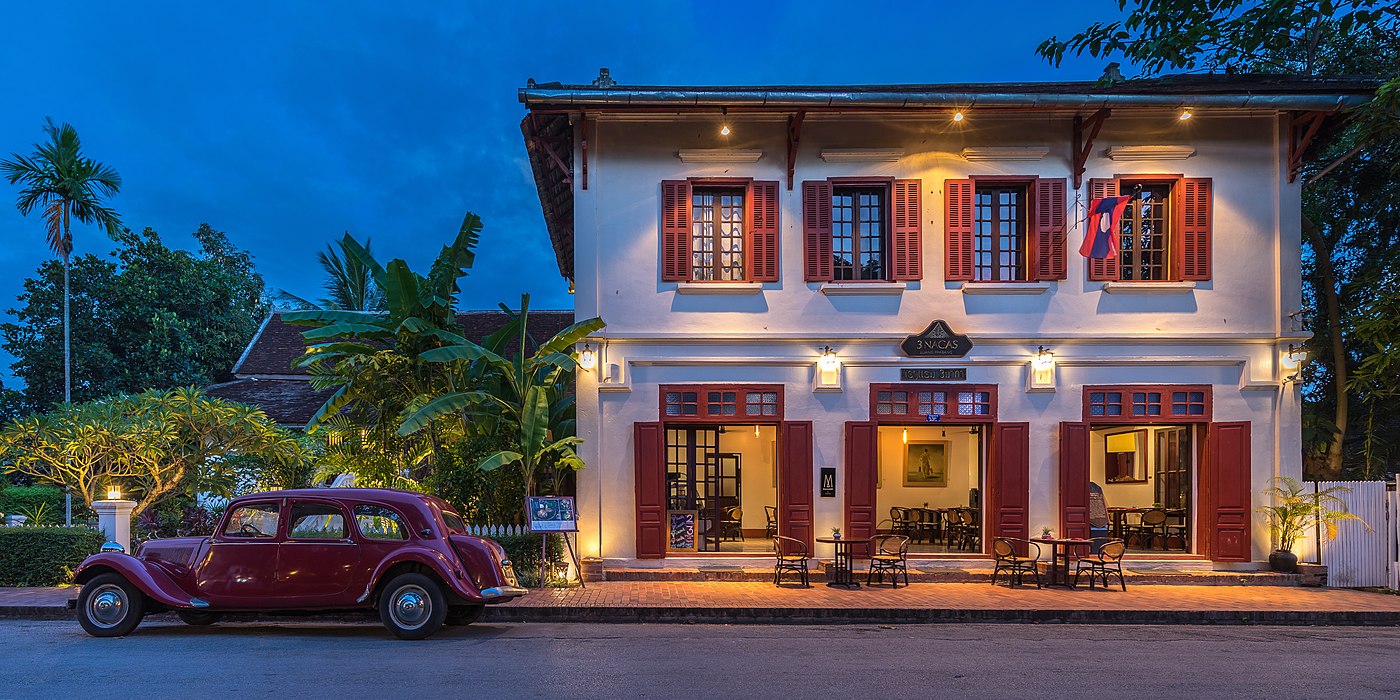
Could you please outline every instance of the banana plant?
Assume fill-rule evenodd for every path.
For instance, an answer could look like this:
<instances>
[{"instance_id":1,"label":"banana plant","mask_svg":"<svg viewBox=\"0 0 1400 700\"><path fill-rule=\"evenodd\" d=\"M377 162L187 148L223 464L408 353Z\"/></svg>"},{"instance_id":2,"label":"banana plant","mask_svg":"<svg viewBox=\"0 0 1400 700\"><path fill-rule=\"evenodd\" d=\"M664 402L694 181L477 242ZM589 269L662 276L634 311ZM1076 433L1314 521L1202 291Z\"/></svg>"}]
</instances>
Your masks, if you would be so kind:
<instances>
[{"instance_id":1,"label":"banana plant","mask_svg":"<svg viewBox=\"0 0 1400 700\"><path fill-rule=\"evenodd\" d=\"M527 494L534 494L535 480L542 466L550 465L557 469L577 470L584 466L575 449L583 440L573 435L573 398L569 388L577 362L572 353L573 345L605 326L598 317L575 323L532 349L528 331L529 295L523 295L518 313L501 306L513 316L506 325L479 344L467 340L423 352L420 357L427 362L448 364L457 368L455 375L475 377L473 391L448 391L431 399L405 419L397 432L406 436L429 428L440 418L455 415L467 423L471 417L507 422L516 428L517 445L485 456L477 465L483 472L514 465L521 470ZM516 350L509 359L502 352L512 344Z\"/></svg>"}]
</instances>

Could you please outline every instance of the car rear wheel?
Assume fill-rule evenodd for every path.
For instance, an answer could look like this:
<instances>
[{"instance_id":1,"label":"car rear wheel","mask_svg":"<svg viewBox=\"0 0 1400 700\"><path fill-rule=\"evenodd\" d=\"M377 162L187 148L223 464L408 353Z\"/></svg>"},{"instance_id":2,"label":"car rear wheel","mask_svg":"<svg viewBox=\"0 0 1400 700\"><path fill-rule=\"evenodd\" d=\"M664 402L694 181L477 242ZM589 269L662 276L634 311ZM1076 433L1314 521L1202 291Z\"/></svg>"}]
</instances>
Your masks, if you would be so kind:
<instances>
[{"instance_id":1,"label":"car rear wheel","mask_svg":"<svg viewBox=\"0 0 1400 700\"><path fill-rule=\"evenodd\" d=\"M221 613L195 610L188 610L182 609L176 611L179 618L187 624L195 626L202 626L211 625L219 621L222 617Z\"/></svg>"},{"instance_id":2,"label":"car rear wheel","mask_svg":"<svg viewBox=\"0 0 1400 700\"><path fill-rule=\"evenodd\" d=\"M445 624L452 626L457 626L468 625L478 620L481 616L485 608L485 605L468 605L464 606L455 606L451 607L446 617Z\"/></svg>"},{"instance_id":3,"label":"car rear wheel","mask_svg":"<svg viewBox=\"0 0 1400 700\"><path fill-rule=\"evenodd\" d=\"M145 610L144 594L119 573L105 573L95 577L83 585L78 597L77 608L80 625L89 634L96 637L117 637L127 635L137 627L143 618Z\"/></svg>"},{"instance_id":4,"label":"car rear wheel","mask_svg":"<svg viewBox=\"0 0 1400 700\"><path fill-rule=\"evenodd\" d=\"M447 603L439 585L431 577L416 573L404 573L391 580L380 597L379 608L381 621L390 632L402 639L421 639L429 636L442 627L448 613Z\"/></svg>"}]
</instances>

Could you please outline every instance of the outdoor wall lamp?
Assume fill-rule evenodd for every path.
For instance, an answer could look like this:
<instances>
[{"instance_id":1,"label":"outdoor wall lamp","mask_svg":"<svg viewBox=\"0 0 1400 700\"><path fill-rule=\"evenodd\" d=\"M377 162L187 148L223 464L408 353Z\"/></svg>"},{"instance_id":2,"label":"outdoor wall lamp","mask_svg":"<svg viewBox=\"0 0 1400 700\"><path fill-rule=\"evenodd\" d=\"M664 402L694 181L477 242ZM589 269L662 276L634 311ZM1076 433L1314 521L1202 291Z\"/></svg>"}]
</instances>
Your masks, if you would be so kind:
<instances>
[{"instance_id":1,"label":"outdoor wall lamp","mask_svg":"<svg viewBox=\"0 0 1400 700\"><path fill-rule=\"evenodd\" d=\"M817 362L817 384L816 389L820 391L841 391L840 380L840 361L834 350L829 346L824 346Z\"/></svg>"},{"instance_id":2,"label":"outdoor wall lamp","mask_svg":"<svg viewBox=\"0 0 1400 700\"><path fill-rule=\"evenodd\" d=\"M596 365L596 356L590 345L586 344L580 353L578 359L579 366L586 371L590 371L594 369Z\"/></svg>"},{"instance_id":3,"label":"outdoor wall lamp","mask_svg":"<svg viewBox=\"0 0 1400 700\"><path fill-rule=\"evenodd\" d=\"M833 349L829 346L824 347L819 359L819 365L822 371L833 371L839 368L839 360Z\"/></svg>"},{"instance_id":4,"label":"outdoor wall lamp","mask_svg":"<svg viewBox=\"0 0 1400 700\"><path fill-rule=\"evenodd\" d=\"M1285 372L1283 381L1286 383L1296 381L1300 378L1302 365L1307 361L1307 351L1305 347L1290 343L1282 354L1281 365Z\"/></svg>"},{"instance_id":5,"label":"outdoor wall lamp","mask_svg":"<svg viewBox=\"0 0 1400 700\"><path fill-rule=\"evenodd\" d=\"M1028 391L1053 391L1055 382L1055 361L1053 352L1043 346L1039 346L1031 361Z\"/></svg>"}]
</instances>

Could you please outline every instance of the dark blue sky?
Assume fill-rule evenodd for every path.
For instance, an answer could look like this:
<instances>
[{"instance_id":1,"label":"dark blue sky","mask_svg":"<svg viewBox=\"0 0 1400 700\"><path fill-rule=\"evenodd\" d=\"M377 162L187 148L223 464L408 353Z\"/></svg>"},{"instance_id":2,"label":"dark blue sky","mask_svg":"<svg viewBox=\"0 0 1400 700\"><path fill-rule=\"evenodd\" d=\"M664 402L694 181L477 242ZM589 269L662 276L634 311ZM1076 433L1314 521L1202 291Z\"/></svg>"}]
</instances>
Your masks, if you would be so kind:
<instances>
[{"instance_id":1,"label":"dark blue sky","mask_svg":"<svg viewBox=\"0 0 1400 700\"><path fill-rule=\"evenodd\" d=\"M517 124L524 113L515 96L526 80L589 83L605 65L625 84L832 84L1095 79L1103 71L1101 60L1072 60L1055 70L1034 57L1034 46L1051 34L1067 35L1117 12L1113 0L1060 3L1014 0L991 3L897 3L884 10L868 3L806 2L695 3L387 2L94 3L49 1L5 4L0 11L0 153L30 152L47 114L78 127L87 154L118 169L125 183L113 204L131 228L154 227L169 245L187 247L194 228L206 221L252 252L269 286L315 298L320 280L313 254L344 231L372 238L378 254L425 265L454 232L465 210L480 213L486 227L463 307L487 308L530 291L535 308L570 308L570 299L554 265ZM0 180L0 310L12 308L21 283L48 254L38 216L22 219L13 206L15 190ZM97 229L75 230L77 252L109 251L111 245ZM0 373L9 381L9 358L0 354Z\"/></svg>"}]
</instances>

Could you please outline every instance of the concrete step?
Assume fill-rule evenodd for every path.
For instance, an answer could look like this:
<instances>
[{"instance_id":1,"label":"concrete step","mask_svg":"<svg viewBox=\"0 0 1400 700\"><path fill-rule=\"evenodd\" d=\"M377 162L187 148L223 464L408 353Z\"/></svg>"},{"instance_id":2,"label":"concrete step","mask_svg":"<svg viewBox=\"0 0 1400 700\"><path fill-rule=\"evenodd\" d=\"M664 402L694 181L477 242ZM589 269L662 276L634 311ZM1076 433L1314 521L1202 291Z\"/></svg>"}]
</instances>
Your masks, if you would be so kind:
<instances>
[{"instance_id":1,"label":"concrete step","mask_svg":"<svg viewBox=\"0 0 1400 700\"><path fill-rule=\"evenodd\" d=\"M1127 562L1124 567L1125 582L1130 585L1209 585L1298 586L1301 578L1298 574L1282 574L1264 571L1217 571L1206 568L1176 568L1177 562ZM606 581L678 581L760 582L773 580L773 569L769 566L715 564L711 565L672 567L605 567L604 576ZM990 583L993 571L990 562L965 562L963 567L954 567L944 564L934 567L921 567L922 562L910 562L909 582L932 583ZM815 581L826 581L825 567L830 564L813 560L810 576ZM865 581L866 569L857 561L856 574L859 580ZM1042 564L1042 572L1049 565Z\"/></svg>"}]
</instances>

